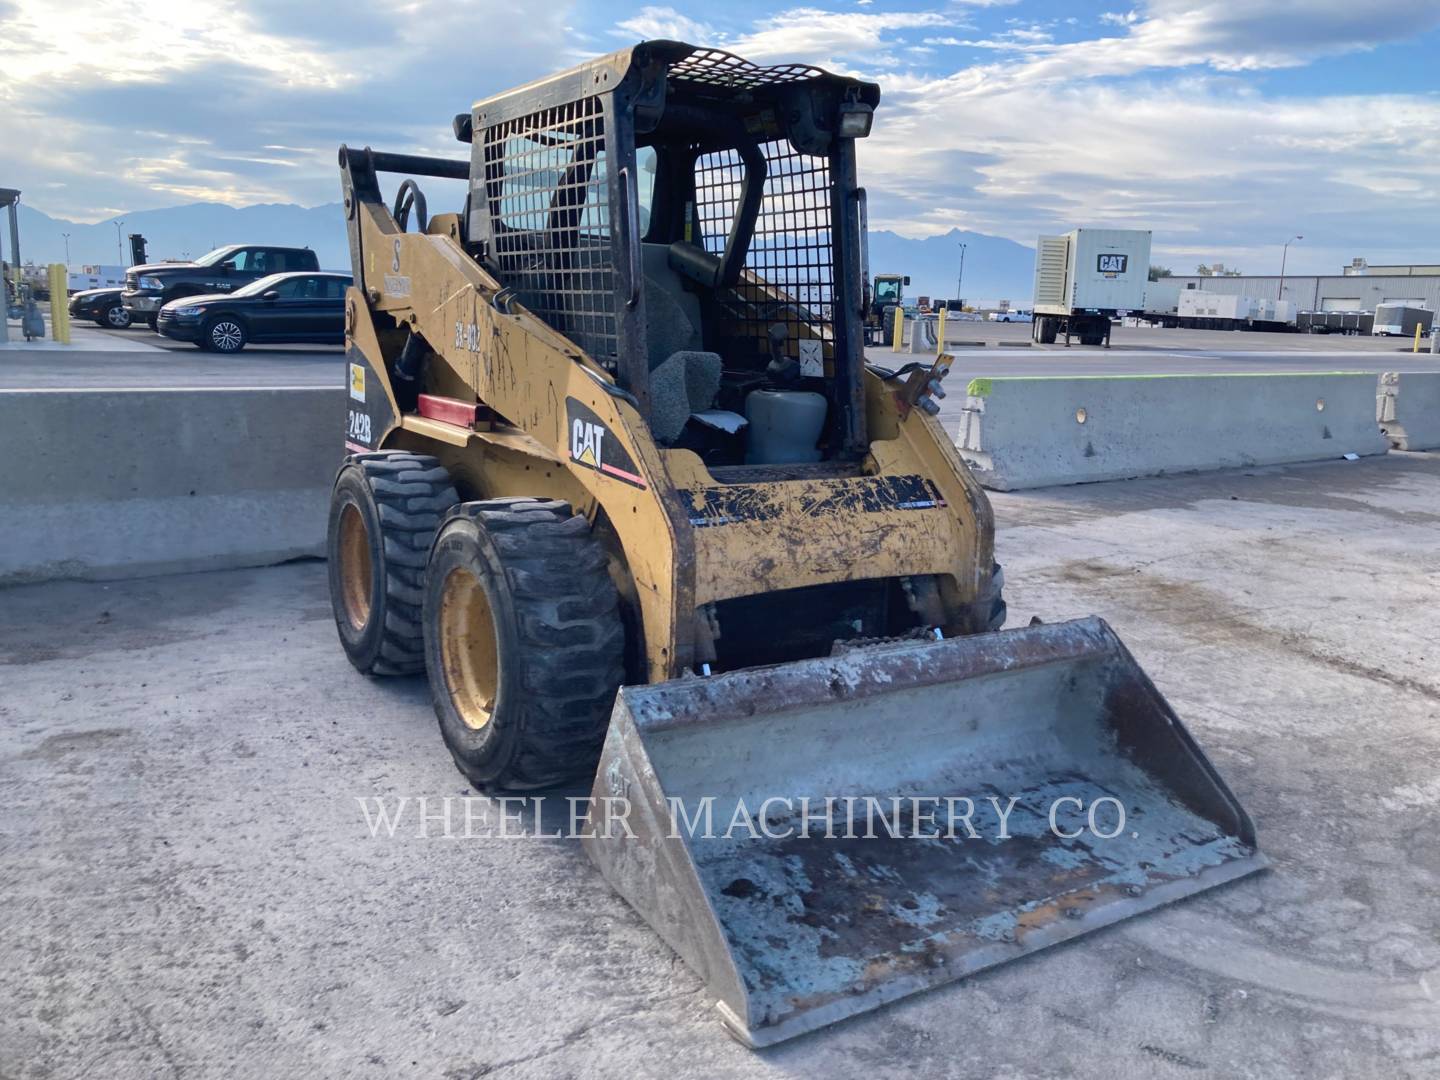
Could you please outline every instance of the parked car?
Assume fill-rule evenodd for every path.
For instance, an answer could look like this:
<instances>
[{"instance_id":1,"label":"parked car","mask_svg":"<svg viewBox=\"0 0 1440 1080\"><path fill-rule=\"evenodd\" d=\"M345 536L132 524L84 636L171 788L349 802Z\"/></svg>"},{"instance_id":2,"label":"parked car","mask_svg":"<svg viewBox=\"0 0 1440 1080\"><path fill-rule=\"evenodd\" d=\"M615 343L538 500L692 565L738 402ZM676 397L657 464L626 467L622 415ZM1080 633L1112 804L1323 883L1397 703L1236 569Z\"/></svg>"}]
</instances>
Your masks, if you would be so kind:
<instances>
[{"instance_id":1,"label":"parked car","mask_svg":"<svg viewBox=\"0 0 1440 1080\"><path fill-rule=\"evenodd\" d=\"M993 311L988 316L989 320L998 322L1031 323L1033 319L1032 312L1025 310Z\"/></svg>"},{"instance_id":2,"label":"parked car","mask_svg":"<svg viewBox=\"0 0 1440 1080\"><path fill-rule=\"evenodd\" d=\"M288 273L273 274L230 293L186 297L167 303L159 310L156 329L163 335L221 353L237 353L248 343L308 343L341 344L344 339L344 296L352 278L347 273Z\"/></svg>"},{"instance_id":3,"label":"parked car","mask_svg":"<svg viewBox=\"0 0 1440 1080\"><path fill-rule=\"evenodd\" d=\"M146 264L129 268L122 300L134 319L146 321L154 329L161 308L170 301L184 297L231 293L263 277L282 272L319 271L318 259L311 249L258 245L230 245L216 249L192 262Z\"/></svg>"},{"instance_id":4,"label":"parked car","mask_svg":"<svg viewBox=\"0 0 1440 1080\"><path fill-rule=\"evenodd\" d=\"M122 302L122 289L114 287L83 290L72 294L69 301L68 310L72 319L90 319L103 328L126 329L132 325L132 316Z\"/></svg>"}]
</instances>

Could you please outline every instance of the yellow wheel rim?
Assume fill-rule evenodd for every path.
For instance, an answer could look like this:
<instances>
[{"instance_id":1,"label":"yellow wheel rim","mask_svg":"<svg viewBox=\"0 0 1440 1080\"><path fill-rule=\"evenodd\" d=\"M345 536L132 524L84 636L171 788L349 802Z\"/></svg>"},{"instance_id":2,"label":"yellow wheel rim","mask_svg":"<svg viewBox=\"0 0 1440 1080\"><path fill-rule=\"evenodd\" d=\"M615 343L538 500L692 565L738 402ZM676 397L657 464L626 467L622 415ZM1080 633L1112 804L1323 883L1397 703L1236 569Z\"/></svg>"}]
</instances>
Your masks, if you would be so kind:
<instances>
[{"instance_id":1,"label":"yellow wheel rim","mask_svg":"<svg viewBox=\"0 0 1440 1080\"><path fill-rule=\"evenodd\" d=\"M353 503L347 503L342 511L339 526L339 570L343 610L353 630L361 631L370 619L373 579L368 531L359 508Z\"/></svg>"},{"instance_id":2,"label":"yellow wheel rim","mask_svg":"<svg viewBox=\"0 0 1440 1080\"><path fill-rule=\"evenodd\" d=\"M442 586L438 625L441 659L445 681L456 709L464 723L472 729L483 729L493 716L498 683L498 646L493 611L489 599L476 575L466 569L456 568L450 571Z\"/></svg>"}]
</instances>

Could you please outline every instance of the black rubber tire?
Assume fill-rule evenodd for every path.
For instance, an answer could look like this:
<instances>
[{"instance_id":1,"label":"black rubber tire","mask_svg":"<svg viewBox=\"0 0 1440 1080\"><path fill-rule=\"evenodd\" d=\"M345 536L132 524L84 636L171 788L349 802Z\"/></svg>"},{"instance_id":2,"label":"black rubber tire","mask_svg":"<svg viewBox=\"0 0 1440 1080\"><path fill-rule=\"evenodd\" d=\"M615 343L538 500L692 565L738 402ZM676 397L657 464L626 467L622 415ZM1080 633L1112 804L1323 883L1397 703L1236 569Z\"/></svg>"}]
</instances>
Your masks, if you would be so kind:
<instances>
[{"instance_id":1,"label":"black rubber tire","mask_svg":"<svg viewBox=\"0 0 1440 1080\"><path fill-rule=\"evenodd\" d=\"M228 355L240 352L248 341L248 332L243 320L233 316L221 315L207 319L202 332L200 347L206 350Z\"/></svg>"},{"instance_id":2,"label":"black rubber tire","mask_svg":"<svg viewBox=\"0 0 1440 1080\"><path fill-rule=\"evenodd\" d=\"M1045 317L1040 320L1037 335L1038 342L1042 344L1055 344L1058 334L1058 320L1052 317Z\"/></svg>"},{"instance_id":3,"label":"black rubber tire","mask_svg":"<svg viewBox=\"0 0 1440 1080\"><path fill-rule=\"evenodd\" d=\"M133 319L128 311L121 302L117 301L108 307L102 315L96 318L96 323L103 328L112 329L127 329L131 326Z\"/></svg>"},{"instance_id":4,"label":"black rubber tire","mask_svg":"<svg viewBox=\"0 0 1440 1080\"><path fill-rule=\"evenodd\" d=\"M1004 576L1003 568L996 562L993 567L990 589L990 609L986 631L996 631L1001 629L1005 624L1008 614L1008 608L1003 596Z\"/></svg>"},{"instance_id":5,"label":"black rubber tire","mask_svg":"<svg viewBox=\"0 0 1440 1080\"><path fill-rule=\"evenodd\" d=\"M381 676L417 674L424 670L424 648L421 621L425 567L436 528L449 510L460 501L448 473L436 458L422 454L390 451L347 456L339 471L332 491L327 534L327 553L332 606L341 643L351 663L363 674ZM357 627L346 607L340 553L342 516L353 505L365 527L365 538L370 560L369 612Z\"/></svg>"},{"instance_id":6,"label":"black rubber tire","mask_svg":"<svg viewBox=\"0 0 1440 1080\"><path fill-rule=\"evenodd\" d=\"M590 534L589 523L562 501L507 498L465 503L456 508L437 533L426 574L424 613L425 657L440 731L459 769L476 788L485 792L528 791L593 777L616 693L624 678L624 631L618 594L608 572L606 554ZM455 704L440 640L440 608L448 577L458 570L473 574L488 602L494 621L498 676L490 720L482 727L467 726Z\"/></svg>"}]
</instances>

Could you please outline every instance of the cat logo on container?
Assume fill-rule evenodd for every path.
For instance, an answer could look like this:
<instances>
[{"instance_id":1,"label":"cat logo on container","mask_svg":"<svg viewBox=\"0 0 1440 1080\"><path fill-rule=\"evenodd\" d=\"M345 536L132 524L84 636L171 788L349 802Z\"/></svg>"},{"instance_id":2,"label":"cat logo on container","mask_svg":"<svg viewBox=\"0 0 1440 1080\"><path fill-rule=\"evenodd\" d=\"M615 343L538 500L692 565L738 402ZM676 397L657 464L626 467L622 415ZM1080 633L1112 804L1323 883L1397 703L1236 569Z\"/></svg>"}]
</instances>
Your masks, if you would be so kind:
<instances>
[{"instance_id":1,"label":"cat logo on container","mask_svg":"<svg viewBox=\"0 0 1440 1080\"><path fill-rule=\"evenodd\" d=\"M592 410L572 397L566 400L570 460L576 464L635 487L645 489L647 484L623 445Z\"/></svg>"},{"instance_id":2,"label":"cat logo on container","mask_svg":"<svg viewBox=\"0 0 1440 1080\"><path fill-rule=\"evenodd\" d=\"M366 401L366 387L365 368L362 364L349 363L349 393L351 398L362 403Z\"/></svg>"}]
</instances>

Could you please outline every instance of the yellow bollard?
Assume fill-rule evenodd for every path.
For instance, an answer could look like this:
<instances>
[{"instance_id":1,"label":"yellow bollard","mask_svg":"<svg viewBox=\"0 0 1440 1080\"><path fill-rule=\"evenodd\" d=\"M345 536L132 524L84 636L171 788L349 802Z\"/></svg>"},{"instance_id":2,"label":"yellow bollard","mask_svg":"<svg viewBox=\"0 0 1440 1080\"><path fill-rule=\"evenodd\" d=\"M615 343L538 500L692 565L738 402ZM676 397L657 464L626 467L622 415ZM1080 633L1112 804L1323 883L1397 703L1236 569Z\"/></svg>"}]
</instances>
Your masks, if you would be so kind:
<instances>
[{"instance_id":1,"label":"yellow bollard","mask_svg":"<svg viewBox=\"0 0 1440 1080\"><path fill-rule=\"evenodd\" d=\"M1415 328L1414 342L1412 348L1412 353L1418 353L1422 334L1422 329L1421 325L1418 321Z\"/></svg>"},{"instance_id":2,"label":"yellow bollard","mask_svg":"<svg viewBox=\"0 0 1440 1080\"><path fill-rule=\"evenodd\" d=\"M904 309L897 306L894 323L894 328L892 344L892 352L898 353L902 351L903 345Z\"/></svg>"},{"instance_id":3,"label":"yellow bollard","mask_svg":"<svg viewBox=\"0 0 1440 1080\"><path fill-rule=\"evenodd\" d=\"M943 303L939 310L937 329L937 355L944 355L945 351L945 331L948 306Z\"/></svg>"},{"instance_id":4,"label":"yellow bollard","mask_svg":"<svg viewBox=\"0 0 1440 1080\"><path fill-rule=\"evenodd\" d=\"M51 324L51 336L56 342L67 345L71 343L68 309L68 268L61 264L50 264L48 273L49 281Z\"/></svg>"}]
</instances>

